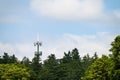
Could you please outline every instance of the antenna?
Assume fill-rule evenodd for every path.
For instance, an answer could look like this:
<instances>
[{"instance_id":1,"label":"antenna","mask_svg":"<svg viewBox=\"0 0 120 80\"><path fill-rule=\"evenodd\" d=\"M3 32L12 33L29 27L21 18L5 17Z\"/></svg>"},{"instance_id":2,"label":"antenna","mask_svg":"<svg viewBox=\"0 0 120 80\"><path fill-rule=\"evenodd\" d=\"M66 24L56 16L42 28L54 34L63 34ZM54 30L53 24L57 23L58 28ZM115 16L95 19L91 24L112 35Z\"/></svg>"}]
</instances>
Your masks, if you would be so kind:
<instances>
[{"instance_id":1,"label":"antenna","mask_svg":"<svg viewBox=\"0 0 120 80\"><path fill-rule=\"evenodd\" d=\"M37 53L41 55L42 55L39 50L39 47L42 46L42 42L39 41L39 34L37 34L37 40L38 41L34 42L34 46L37 46L37 51L34 53Z\"/></svg>"},{"instance_id":2,"label":"antenna","mask_svg":"<svg viewBox=\"0 0 120 80\"><path fill-rule=\"evenodd\" d=\"M39 41L39 32L37 35L37 41Z\"/></svg>"}]
</instances>

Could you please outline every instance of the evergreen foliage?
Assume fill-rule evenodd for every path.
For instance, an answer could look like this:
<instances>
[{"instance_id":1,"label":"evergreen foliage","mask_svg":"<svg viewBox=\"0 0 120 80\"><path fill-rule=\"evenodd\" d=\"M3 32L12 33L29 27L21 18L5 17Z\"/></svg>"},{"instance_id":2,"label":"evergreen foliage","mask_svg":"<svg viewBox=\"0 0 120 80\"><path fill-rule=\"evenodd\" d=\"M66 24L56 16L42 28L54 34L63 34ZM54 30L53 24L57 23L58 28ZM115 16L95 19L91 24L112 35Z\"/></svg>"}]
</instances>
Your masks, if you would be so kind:
<instances>
[{"instance_id":1,"label":"evergreen foliage","mask_svg":"<svg viewBox=\"0 0 120 80\"><path fill-rule=\"evenodd\" d=\"M100 57L99 59L96 52L95 53L91 58L88 54L82 57L80 57L80 54L77 48L74 48L72 51L64 52L64 56L62 58L58 59L56 58L55 54L53 54L49 55L47 59L42 62L41 59L41 53L35 53L34 57L33 57L31 62L29 59L30 58L24 57L20 62L15 55L10 56L8 53L4 53L3 56L0 56L0 80L120 80L120 36L117 36L112 43L111 42L112 48L109 50L113 53L109 55L111 56L102 55L101 59Z\"/></svg>"}]
</instances>

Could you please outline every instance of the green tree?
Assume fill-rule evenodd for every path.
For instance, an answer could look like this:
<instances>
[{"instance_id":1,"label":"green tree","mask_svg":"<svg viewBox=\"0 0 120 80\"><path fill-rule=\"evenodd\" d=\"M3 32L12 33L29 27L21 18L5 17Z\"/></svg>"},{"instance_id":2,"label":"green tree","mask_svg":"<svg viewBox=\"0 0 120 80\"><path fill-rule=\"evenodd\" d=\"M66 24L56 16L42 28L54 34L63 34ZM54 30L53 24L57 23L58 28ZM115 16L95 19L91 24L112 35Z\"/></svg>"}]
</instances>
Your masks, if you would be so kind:
<instances>
[{"instance_id":1,"label":"green tree","mask_svg":"<svg viewBox=\"0 0 120 80\"><path fill-rule=\"evenodd\" d=\"M62 59L61 58L61 63L70 63L72 60L72 56L70 50L68 53L64 52L64 55Z\"/></svg>"},{"instance_id":2,"label":"green tree","mask_svg":"<svg viewBox=\"0 0 120 80\"><path fill-rule=\"evenodd\" d=\"M2 59L3 62L1 62L5 64L10 63L10 58L8 54L9 53L5 53L4 51L4 54L2 58Z\"/></svg>"},{"instance_id":3,"label":"green tree","mask_svg":"<svg viewBox=\"0 0 120 80\"><path fill-rule=\"evenodd\" d=\"M35 55L33 59L32 60L31 67L35 74L36 74L36 78L37 78L42 66L41 60L40 55L41 57L41 53L35 53Z\"/></svg>"},{"instance_id":4,"label":"green tree","mask_svg":"<svg viewBox=\"0 0 120 80\"><path fill-rule=\"evenodd\" d=\"M55 80L56 77L55 76L53 73L51 73L50 69L46 68L47 67L42 67L42 68L39 74L39 79L42 80Z\"/></svg>"},{"instance_id":5,"label":"green tree","mask_svg":"<svg viewBox=\"0 0 120 80\"><path fill-rule=\"evenodd\" d=\"M31 63L32 62L28 59L30 58L24 57L23 58L21 62L23 64L28 67L30 67Z\"/></svg>"},{"instance_id":6,"label":"green tree","mask_svg":"<svg viewBox=\"0 0 120 80\"><path fill-rule=\"evenodd\" d=\"M74 60L78 60L79 62L80 58L79 53L77 48L76 48L74 49L73 49L71 53L72 55L72 59Z\"/></svg>"},{"instance_id":7,"label":"green tree","mask_svg":"<svg viewBox=\"0 0 120 80\"><path fill-rule=\"evenodd\" d=\"M44 62L41 72L40 70L40 75L39 75L41 80L56 80L57 79L57 75L56 72L58 64L58 60L56 58L54 54L50 54L52 55L48 56L48 59L44 61ZM47 75L47 76L46 77L46 75Z\"/></svg>"},{"instance_id":8,"label":"green tree","mask_svg":"<svg viewBox=\"0 0 120 80\"><path fill-rule=\"evenodd\" d=\"M0 55L0 63L1 65L3 61Z\"/></svg>"},{"instance_id":9,"label":"green tree","mask_svg":"<svg viewBox=\"0 0 120 80\"><path fill-rule=\"evenodd\" d=\"M17 63L18 61L19 60L15 57L14 53L12 56L8 55L8 53L4 52L4 54L1 58L0 56L0 64L6 64L13 63Z\"/></svg>"},{"instance_id":10,"label":"green tree","mask_svg":"<svg viewBox=\"0 0 120 80\"><path fill-rule=\"evenodd\" d=\"M50 69L54 69L54 66L55 68L58 64L57 60L54 54L50 54L52 55L48 56L48 59L44 61L44 66L50 68Z\"/></svg>"},{"instance_id":11,"label":"green tree","mask_svg":"<svg viewBox=\"0 0 120 80\"><path fill-rule=\"evenodd\" d=\"M29 80L31 75L30 72L31 74L31 70L24 66L25 65L19 64L0 64L0 80Z\"/></svg>"},{"instance_id":12,"label":"green tree","mask_svg":"<svg viewBox=\"0 0 120 80\"><path fill-rule=\"evenodd\" d=\"M111 42L112 48L110 50L112 53L112 55L110 56L113 61L115 65L114 64L114 69L110 72L114 74L111 74L112 78L111 76L111 80L113 79L118 80L120 79L120 35L116 37L112 43Z\"/></svg>"},{"instance_id":13,"label":"green tree","mask_svg":"<svg viewBox=\"0 0 120 80\"><path fill-rule=\"evenodd\" d=\"M69 80L71 77L71 72L72 70L70 65L66 63L62 64L61 63L58 67L57 65L56 73L57 77L56 80Z\"/></svg>"},{"instance_id":14,"label":"green tree","mask_svg":"<svg viewBox=\"0 0 120 80\"><path fill-rule=\"evenodd\" d=\"M84 76L85 72L88 68L95 60L94 55L92 58L88 55L90 54L88 54L84 56L83 57L81 61L81 66L82 74L82 78ZM97 55L97 54L96 53L96 55Z\"/></svg>"},{"instance_id":15,"label":"green tree","mask_svg":"<svg viewBox=\"0 0 120 80\"><path fill-rule=\"evenodd\" d=\"M76 48L74 49L70 52L70 50L68 53L64 53L64 55L62 59L61 60L61 64L57 67L59 67L57 71L59 71L56 73L60 76L59 79L62 80L69 80L67 79L74 80L80 80L78 79L82 76L81 63L81 59L79 55L78 49ZM63 75L60 75L61 74Z\"/></svg>"},{"instance_id":16,"label":"green tree","mask_svg":"<svg viewBox=\"0 0 120 80\"><path fill-rule=\"evenodd\" d=\"M18 60L14 54L11 56L10 57L10 63L17 63L18 61Z\"/></svg>"},{"instance_id":17,"label":"green tree","mask_svg":"<svg viewBox=\"0 0 120 80\"><path fill-rule=\"evenodd\" d=\"M114 40L111 45L112 45L112 48L109 50L113 53L108 57L106 56L102 56L102 58L100 58L96 59L93 63L88 69L85 74L84 78L82 79L87 80L119 80L120 78L120 36L117 36Z\"/></svg>"},{"instance_id":18,"label":"green tree","mask_svg":"<svg viewBox=\"0 0 120 80\"><path fill-rule=\"evenodd\" d=\"M112 59L115 63L115 69L120 69L120 36L117 36L113 42L111 43L112 47L110 50L112 53L111 59L112 57Z\"/></svg>"},{"instance_id":19,"label":"green tree","mask_svg":"<svg viewBox=\"0 0 120 80\"><path fill-rule=\"evenodd\" d=\"M98 59L98 57L97 52L95 52L92 58L93 60L93 61L97 59Z\"/></svg>"},{"instance_id":20,"label":"green tree","mask_svg":"<svg viewBox=\"0 0 120 80\"><path fill-rule=\"evenodd\" d=\"M75 48L71 51L72 59L72 60L70 64L69 65L71 66L70 71L70 75L68 76L71 76L70 79L75 80L79 80L79 79L82 75L82 71L81 66L82 68L81 64L81 60L78 49L76 48Z\"/></svg>"},{"instance_id":21,"label":"green tree","mask_svg":"<svg viewBox=\"0 0 120 80\"><path fill-rule=\"evenodd\" d=\"M83 80L110 80L110 76L111 72L109 71L113 68L114 62L113 64L112 60L110 60L107 56L103 55L102 58L97 59L94 63L93 62L91 66L89 66L89 67L85 74L85 76Z\"/></svg>"}]
</instances>

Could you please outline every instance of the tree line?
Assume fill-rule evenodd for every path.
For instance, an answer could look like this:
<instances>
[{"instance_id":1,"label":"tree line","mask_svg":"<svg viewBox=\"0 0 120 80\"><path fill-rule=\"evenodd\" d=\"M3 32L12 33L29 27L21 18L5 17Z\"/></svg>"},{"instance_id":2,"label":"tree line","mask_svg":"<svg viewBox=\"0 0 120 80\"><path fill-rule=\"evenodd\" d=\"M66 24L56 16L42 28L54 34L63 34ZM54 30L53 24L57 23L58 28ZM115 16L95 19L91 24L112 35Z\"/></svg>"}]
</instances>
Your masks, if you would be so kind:
<instances>
[{"instance_id":1,"label":"tree line","mask_svg":"<svg viewBox=\"0 0 120 80\"><path fill-rule=\"evenodd\" d=\"M20 61L15 55L12 55L12 56L7 53L5 53L1 56L0 57L0 80L115 80L113 79L118 80L120 79L120 36L117 36L112 43L111 42L112 48L109 50L113 53L108 56L104 55L100 58L99 58L96 52L94 54L91 58L88 54L82 57L81 57L79 52L77 48L74 48L73 50L66 52L64 52L64 56L62 58L58 59L56 58L55 54L53 54L49 55L47 59L42 62L41 60L41 56L43 56L39 53L35 53L33 58L31 59L33 60L29 60L29 58L25 57Z\"/></svg>"}]
</instances>

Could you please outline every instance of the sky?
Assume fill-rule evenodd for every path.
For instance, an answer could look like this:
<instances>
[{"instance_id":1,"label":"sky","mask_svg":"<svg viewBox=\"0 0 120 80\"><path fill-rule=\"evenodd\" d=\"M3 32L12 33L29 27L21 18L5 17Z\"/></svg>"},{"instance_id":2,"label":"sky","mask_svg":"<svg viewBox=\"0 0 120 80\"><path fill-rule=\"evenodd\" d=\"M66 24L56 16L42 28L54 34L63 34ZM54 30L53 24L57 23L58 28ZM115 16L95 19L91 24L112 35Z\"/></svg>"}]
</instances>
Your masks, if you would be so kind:
<instances>
[{"instance_id":1,"label":"sky","mask_svg":"<svg viewBox=\"0 0 120 80\"><path fill-rule=\"evenodd\" d=\"M14 54L20 59L21 59L25 56L29 57L31 60L34 56L34 52L36 51L36 47L32 44L37 41L37 35L39 35L39 39L42 44L43 45L39 48L42 52L42 57L41 55L42 60L43 60L47 59L48 55L53 54L55 54L57 58L62 58L65 52L71 51L72 49L76 48L79 50L80 54L81 57L87 54L90 54L90 56L94 56L93 55L96 51L99 57L103 54L107 54L106 55L110 54L109 50L111 47L111 43L114 39L116 36L120 35L120 0L0 0L0 54L1 56L5 52L9 53L10 55Z\"/></svg>"}]
</instances>

